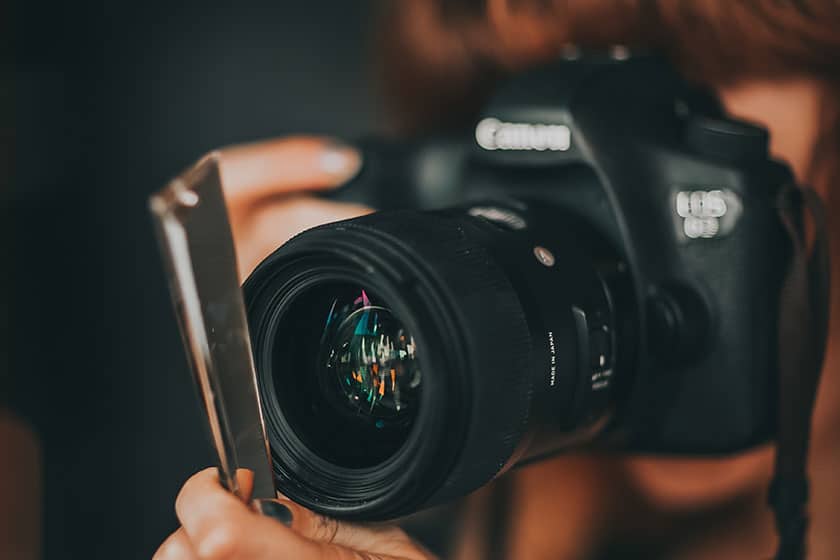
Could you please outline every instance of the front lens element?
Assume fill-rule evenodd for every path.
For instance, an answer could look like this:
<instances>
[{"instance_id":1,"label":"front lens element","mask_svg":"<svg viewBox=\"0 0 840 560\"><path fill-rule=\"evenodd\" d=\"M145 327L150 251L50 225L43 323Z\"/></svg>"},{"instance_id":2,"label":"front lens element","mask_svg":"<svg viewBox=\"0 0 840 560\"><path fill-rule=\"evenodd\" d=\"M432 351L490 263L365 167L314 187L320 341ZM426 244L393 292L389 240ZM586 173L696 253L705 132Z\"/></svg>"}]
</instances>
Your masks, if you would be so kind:
<instances>
[{"instance_id":1,"label":"front lens element","mask_svg":"<svg viewBox=\"0 0 840 560\"><path fill-rule=\"evenodd\" d=\"M421 379L421 372L416 355L416 345L413 335L397 320L389 309L373 303L364 289L352 300L336 299L332 302L321 341L321 361L325 369L323 377L326 384L332 384L341 406L345 406L357 414L370 417L376 428L383 429L390 423L399 422L410 415L417 406Z\"/></svg>"},{"instance_id":2,"label":"front lens element","mask_svg":"<svg viewBox=\"0 0 840 560\"><path fill-rule=\"evenodd\" d=\"M304 445L324 460L345 468L370 468L390 459L406 442L420 407L422 376L414 336L396 316L386 302L373 292L351 282L325 281L310 287L295 296L285 307L274 336L272 365L274 397L288 425Z\"/></svg>"}]
</instances>

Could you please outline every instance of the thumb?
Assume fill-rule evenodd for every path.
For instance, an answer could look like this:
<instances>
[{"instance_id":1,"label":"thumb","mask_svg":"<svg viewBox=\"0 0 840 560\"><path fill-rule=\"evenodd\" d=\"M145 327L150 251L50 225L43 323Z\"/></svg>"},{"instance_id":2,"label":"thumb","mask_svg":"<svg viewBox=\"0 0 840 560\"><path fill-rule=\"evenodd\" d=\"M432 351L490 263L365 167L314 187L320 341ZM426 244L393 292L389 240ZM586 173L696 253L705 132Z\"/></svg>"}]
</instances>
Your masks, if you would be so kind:
<instances>
[{"instance_id":1,"label":"thumb","mask_svg":"<svg viewBox=\"0 0 840 560\"><path fill-rule=\"evenodd\" d=\"M304 538L320 543L333 545L357 551L370 553L383 558L396 558L408 560L431 560L435 557L420 545L411 540L405 532L397 526L382 524L366 525L339 521L316 513L290 501L284 500L260 500L255 502L255 509L282 522Z\"/></svg>"}]
</instances>

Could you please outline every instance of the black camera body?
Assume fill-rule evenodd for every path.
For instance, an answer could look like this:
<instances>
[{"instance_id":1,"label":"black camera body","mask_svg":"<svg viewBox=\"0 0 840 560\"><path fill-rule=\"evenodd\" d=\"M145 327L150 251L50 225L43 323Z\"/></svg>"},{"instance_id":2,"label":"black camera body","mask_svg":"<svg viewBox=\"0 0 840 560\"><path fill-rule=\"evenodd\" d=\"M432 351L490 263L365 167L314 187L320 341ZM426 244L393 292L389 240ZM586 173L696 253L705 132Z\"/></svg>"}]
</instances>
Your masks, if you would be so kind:
<instances>
[{"instance_id":1,"label":"black camera body","mask_svg":"<svg viewBox=\"0 0 840 560\"><path fill-rule=\"evenodd\" d=\"M765 440L773 434L779 289L789 261L790 241L778 218L778 194L794 182L788 168L768 157L768 135L762 128L726 117L713 99L690 87L663 61L653 58L616 63L607 60L562 62L519 77L490 100L474 132L477 139L464 146L413 146L404 154L368 152L369 166L339 197L351 197L377 208L437 207L474 201L528 201L528 207L550 208L557 220L567 219L566 213L587 222L616 250L632 276L638 339L634 393L625 407L629 447L639 451L711 454L738 451ZM445 179L424 177L423 170L435 166L451 168Z\"/></svg>"},{"instance_id":2,"label":"black camera body","mask_svg":"<svg viewBox=\"0 0 840 560\"><path fill-rule=\"evenodd\" d=\"M507 468L582 444L622 452L710 455L738 452L775 436L780 290L792 256L791 239L779 216L779 200L794 183L788 167L769 158L767 133L759 127L727 117L713 97L687 84L668 64L652 56L620 61L601 56L556 63L513 78L492 97L470 134L409 140L363 142L365 165L357 177L330 197L365 203L383 212L306 231L265 260L244 285L257 371L280 490L305 505L336 516L373 519L394 517L471 491ZM382 434L389 450L366 462L375 451L368 442L347 450L352 422L346 411L332 418L324 409L361 395L334 389L329 381L299 381L302 370L327 380L351 361L323 348L328 338L304 334L322 328L294 303L316 315L320 300L330 300L341 279L372 288L344 308L350 317L364 309L387 309L405 323L398 337L415 332L417 352L424 351L422 386L417 371L400 394L393 373L407 371L407 361L370 386L359 429ZM294 380L277 364L292 352L320 357L293 363ZM402 406L421 410L409 421L401 418L400 398L419 385L423 390ZM368 305L368 293L376 293L388 306ZM373 410L388 403L389 409L376 417ZM334 297L327 325L340 298Z\"/></svg>"}]
</instances>

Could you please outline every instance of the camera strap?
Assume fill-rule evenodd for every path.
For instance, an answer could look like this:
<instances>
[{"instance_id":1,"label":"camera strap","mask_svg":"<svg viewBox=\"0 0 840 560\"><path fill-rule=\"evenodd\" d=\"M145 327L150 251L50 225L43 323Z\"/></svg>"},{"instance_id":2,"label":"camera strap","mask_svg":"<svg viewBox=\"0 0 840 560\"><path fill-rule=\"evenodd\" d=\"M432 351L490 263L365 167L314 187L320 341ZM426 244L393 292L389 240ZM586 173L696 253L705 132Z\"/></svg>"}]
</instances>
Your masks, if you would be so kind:
<instances>
[{"instance_id":1,"label":"camera strap","mask_svg":"<svg viewBox=\"0 0 840 560\"><path fill-rule=\"evenodd\" d=\"M774 476L769 488L768 501L774 512L779 541L775 560L804 559L808 518L806 509L809 491L806 467L813 409L826 350L830 308L830 260L825 208L817 193L809 188L790 188L782 193L779 208L780 217L792 240L793 253L791 263L781 291L778 347L779 369L777 410L778 434ZM810 248L802 216L803 207L810 216L814 230L814 238Z\"/></svg>"}]
</instances>

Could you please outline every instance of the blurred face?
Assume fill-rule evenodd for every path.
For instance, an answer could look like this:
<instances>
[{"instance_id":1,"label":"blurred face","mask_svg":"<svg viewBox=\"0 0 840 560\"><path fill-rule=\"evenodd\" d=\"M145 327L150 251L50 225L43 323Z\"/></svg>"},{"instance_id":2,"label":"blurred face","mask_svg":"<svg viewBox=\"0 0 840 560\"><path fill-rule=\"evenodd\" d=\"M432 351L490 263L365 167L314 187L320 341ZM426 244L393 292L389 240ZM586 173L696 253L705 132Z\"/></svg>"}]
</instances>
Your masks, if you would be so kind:
<instances>
[{"instance_id":1,"label":"blurred face","mask_svg":"<svg viewBox=\"0 0 840 560\"><path fill-rule=\"evenodd\" d=\"M805 182L820 123L820 100L823 93L819 83L810 79L800 78L783 81L748 81L738 85L719 89L718 93L727 110L734 116L759 123L767 127L771 135L771 152L773 156L785 160L792 167L799 182Z\"/></svg>"},{"instance_id":2,"label":"blurred face","mask_svg":"<svg viewBox=\"0 0 840 560\"><path fill-rule=\"evenodd\" d=\"M817 81L801 78L782 81L745 81L735 86L718 89L718 93L728 112L734 116L761 124L769 129L771 141L770 149L774 157L785 160L792 168L799 183L805 183L819 127L821 88ZM713 504L745 490L763 487L770 479L773 463L773 450L768 446L734 458L715 460L696 460L637 458L628 459L625 463L633 479L648 496L661 505L671 507L695 507L700 503ZM838 424L837 412L840 406L831 396L837 394L837 376L831 374L834 355L830 347L815 414L812 451L819 453L821 436Z\"/></svg>"}]
</instances>

